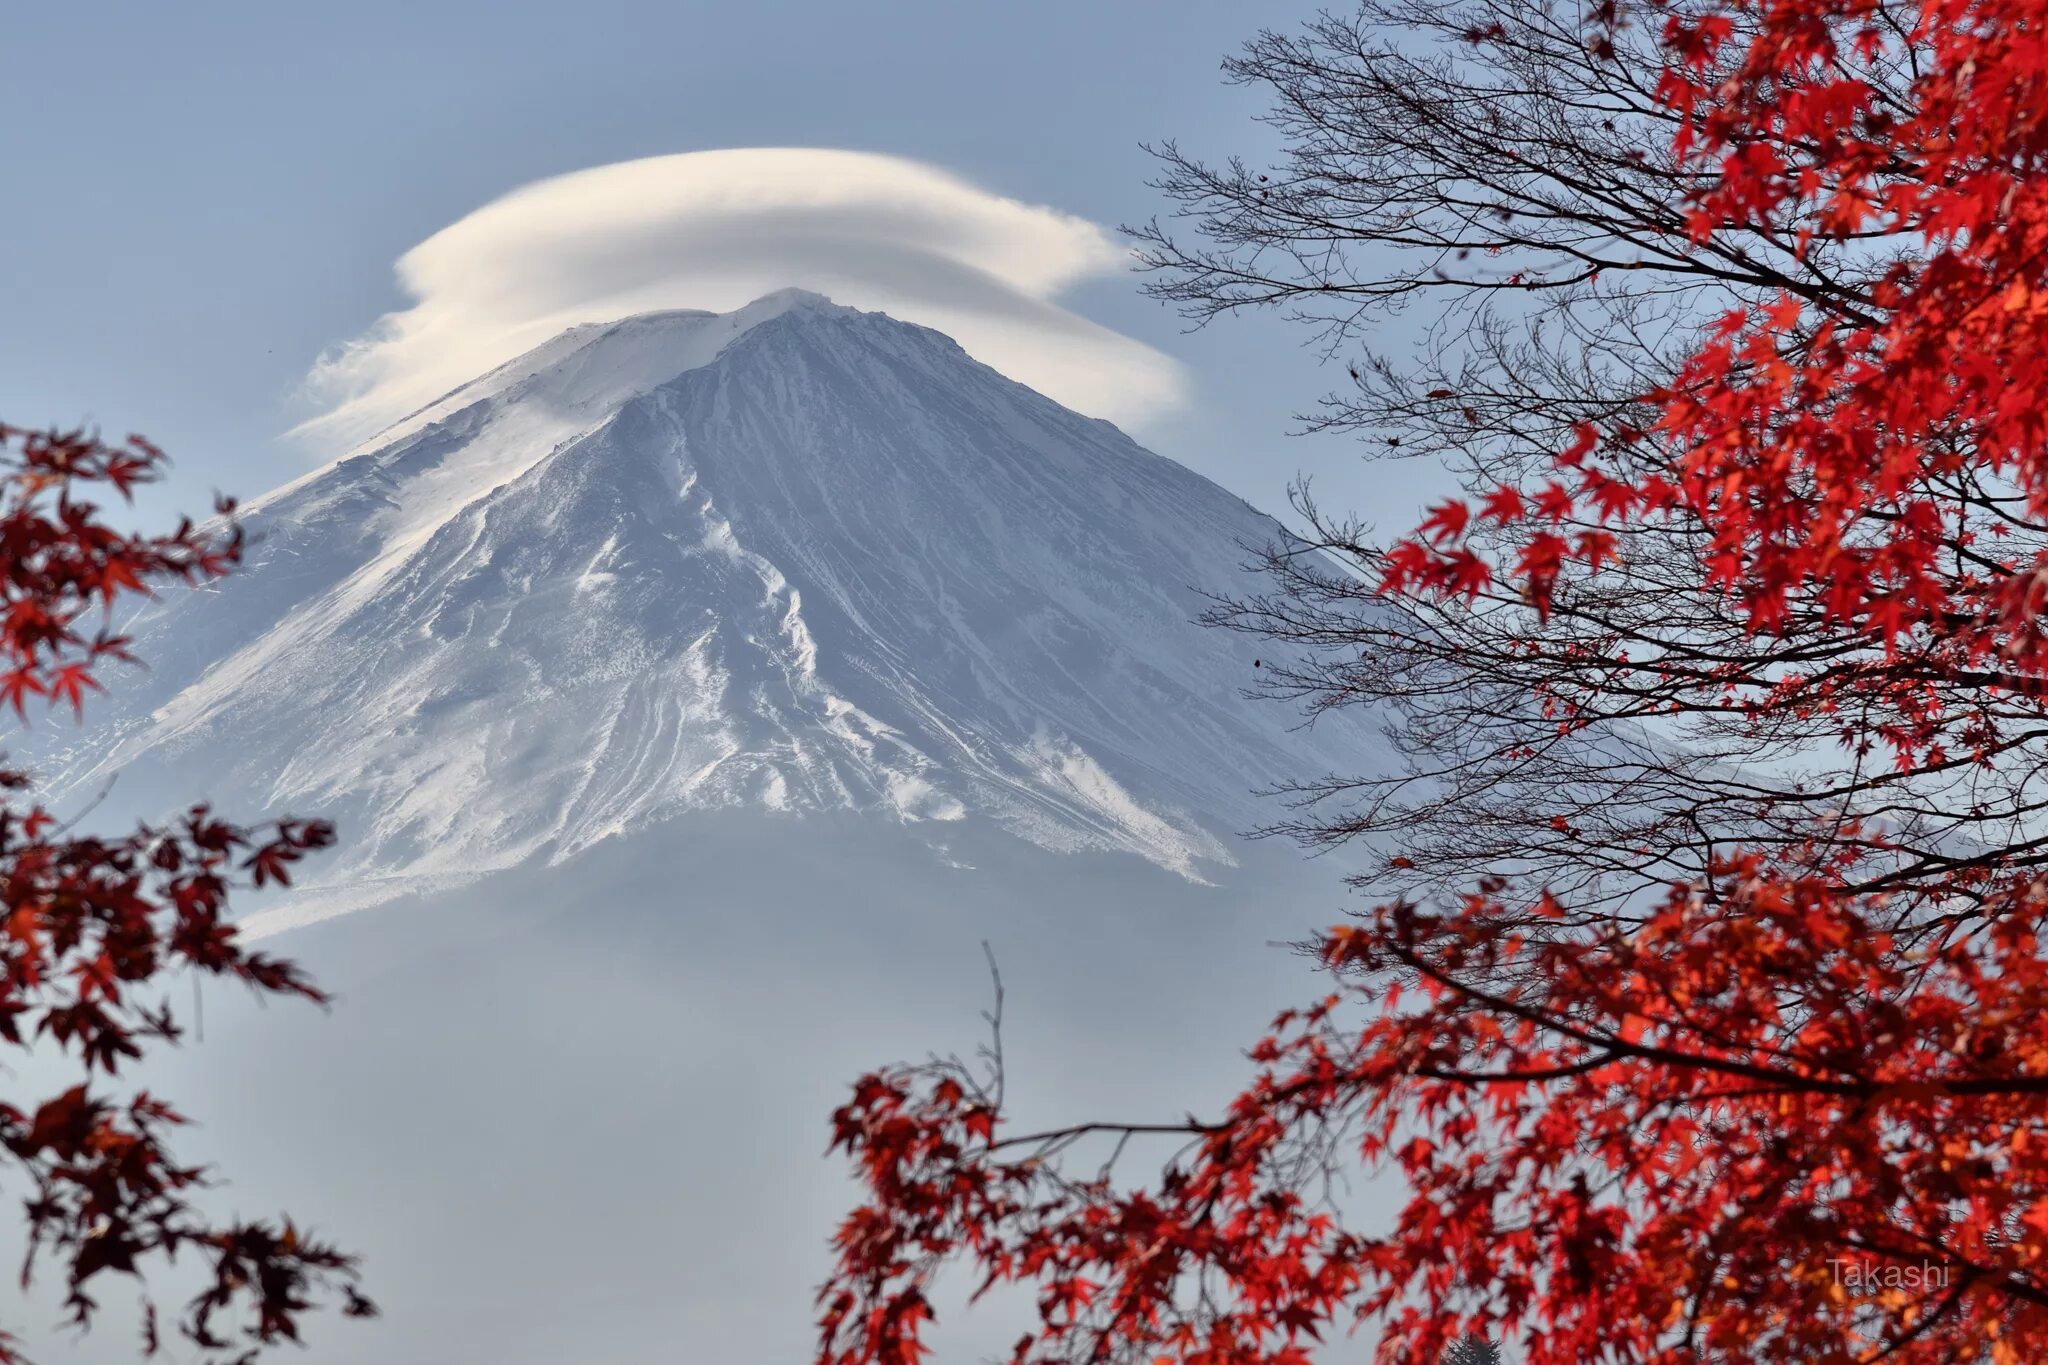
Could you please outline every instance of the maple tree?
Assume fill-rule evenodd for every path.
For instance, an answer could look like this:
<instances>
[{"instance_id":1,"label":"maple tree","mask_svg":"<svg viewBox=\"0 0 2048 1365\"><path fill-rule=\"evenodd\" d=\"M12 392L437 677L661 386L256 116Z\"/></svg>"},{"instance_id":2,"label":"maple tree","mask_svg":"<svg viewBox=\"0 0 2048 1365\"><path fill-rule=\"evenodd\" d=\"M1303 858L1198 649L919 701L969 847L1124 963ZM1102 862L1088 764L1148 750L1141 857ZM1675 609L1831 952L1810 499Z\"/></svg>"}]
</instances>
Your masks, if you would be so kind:
<instances>
[{"instance_id":1,"label":"maple tree","mask_svg":"<svg viewBox=\"0 0 2048 1365\"><path fill-rule=\"evenodd\" d=\"M80 1083L46 1099L0 1098L0 1181L19 1190L27 1219L23 1288L44 1272L60 1277L69 1322L89 1326L106 1282L185 1255L205 1266L198 1288L178 1317L175 1330L210 1359L250 1361L264 1345L298 1340L300 1318L322 1298L333 1298L352 1316L375 1312L357 1288L354 1259L286 1221L216 1221L194 1204L210 1173L176 1158L169 1139L185 1119L159 1095L120 1087L121 1069L184 1037L177 1013L147 994L181 971L234 979L261 993L322 1001L321 992L290 962L247 949L226 914L232 890L288 884L292 865L334 839L324 823L286 820L262 826L238 825L199 805L170 822L107 838L78 832L26 796L30 775L6 768L0 779L11 800L0 812L0 876L7 914L0 932L0 1043L75 1064ZM241 555L240 532L182 523L166 535L133 534L110 527L90 497L101 488L123 496L162 473L162 453L138 437L114 446L87 435L0 427L0 691L21 720L47 705L80 712L108 662L131 661L124 639L108 628L115 605L167 582L200 583L230 571ZM154 1302L144 1299L144 1351L155 1355L162 1332ZM17 1341L0 1334L0 1363L21 1360Z\"/></svg>"},{"instance_id":2,"label":"maple tree","mask_svg":"<svg viewBox=\"0 0 2048 1365\"><path fill-rule=\"evenodd\" d=\"M1358 351L1353 383L1311 422L1360 433L1390 456L1436 458L1462 485L1410 536L1383 544L1300 498L1308 536L1269 555L1276 587L1212 618L1295 646L1267 670L1266 690L1316 706L1381 706L1400 760L1392 774L1306 783L1282 829L1376 850L1372 907L1315 940L1332 986L1252 1048L1255 1079L1210 1119L1013 1131L998 1070L947 1059L866 1076L833 1121L868 1195L837 1233L838 1268L820 1293L822 1365L910 1365L922 1352L932 1276L963 1260L983 1287L1024 1281L1040 1295L1016 1361L1305 1362L1330 1332L1372 1320L1384 1361L1435 1362L1468 1337L1509 1342L1521 1361L2030 1361L2048 1344L2048 891L2040 746L2048 734L2048 455L2043 439L2048 273L2048 5L2036 0L1551 6L1376 0L1292 34L1261 34L1229 71L1272 92L1280 161L1213 167L1166 147L1164 187L1198 229L1192 245L1156 224L1140 231L1161 292L1200 316L1281 304ZM1396 1174L1407 1194L1390 1227L1351 1227L1316 1178L1352 1160ZM1175 1144L1162 1170L1142 1179L1077 1159L1086 1142ZM1403 310L1424 320L1396 347L1376 330Z\"/></svg>"}]
</instances>

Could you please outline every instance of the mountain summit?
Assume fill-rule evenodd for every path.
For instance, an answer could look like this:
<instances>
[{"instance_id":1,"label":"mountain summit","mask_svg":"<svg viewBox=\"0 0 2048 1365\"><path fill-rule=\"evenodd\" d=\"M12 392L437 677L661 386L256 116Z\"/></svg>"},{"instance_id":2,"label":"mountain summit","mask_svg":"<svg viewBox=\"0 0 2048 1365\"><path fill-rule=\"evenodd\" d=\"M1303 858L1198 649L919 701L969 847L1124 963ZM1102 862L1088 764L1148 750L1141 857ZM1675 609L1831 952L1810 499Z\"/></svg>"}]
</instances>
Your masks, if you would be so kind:
<instances>
[{"instance_id":1,"label":"mountain summit","mask_svg":"<svg viewBox=\"0 0 2048 1365\"><path fill-rule=\"evenodd\" d=\"M1262 819L1253 789L1330 767L1326 749L1370 743L1356 727L1304 735L1287 709L1240 697L1252 674L1245 641L1191 624L1209 594L1243 592L1246 550L1281 535L1279 525L1216 485L979 364L942 334L792 289L728 314L666 312L573 329L414 414L351 454L248 505L251 565L211 591L169 594L131 625L150 673L119 681L106 724L41 764L60 796L89 794L117 772L124 805L207 795L341 820L345 836L329 892L364 899L575 854L608 837L704 808L853 809L928 827L942 848L948 821L987 820L1051 850L1126 850L1190 878L1231 859L1224 835Z\"/></svg>"}]
</instances>

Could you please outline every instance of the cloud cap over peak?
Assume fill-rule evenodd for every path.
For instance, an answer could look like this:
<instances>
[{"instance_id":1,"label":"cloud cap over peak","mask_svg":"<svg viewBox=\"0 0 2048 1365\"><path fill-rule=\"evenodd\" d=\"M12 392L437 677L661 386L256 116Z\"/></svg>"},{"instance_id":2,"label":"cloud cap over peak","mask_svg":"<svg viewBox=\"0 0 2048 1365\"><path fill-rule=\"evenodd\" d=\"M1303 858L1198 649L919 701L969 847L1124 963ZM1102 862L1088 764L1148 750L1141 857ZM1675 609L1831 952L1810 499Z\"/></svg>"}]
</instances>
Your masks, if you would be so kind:
<instances>
[{"instance_id":1,"label":"cloud cap over peak","mask_svg":"<svg viewBox=\"0 0 2048 1365\"><path fill-rule=\"evenodd\" d=\"M885 155L812 148L760 148L685 153L605 165L528 184L478 209L412 248L396 264L400 286L415 301L317 361L307 385L322 411L296 429L326 448L349 445L571 326L666 309L729 311L776 290L793 287L824 293L840 304L883 311L946 331L978 359L1082 412L1128 422L1173 403L1183 387L1177 364L1158 352L1059 307L1056 298L1078 282L1124 269L1129 255L1097 224L1053 209L1002 197L924 163Z\"/></svg>"}]
</instances>

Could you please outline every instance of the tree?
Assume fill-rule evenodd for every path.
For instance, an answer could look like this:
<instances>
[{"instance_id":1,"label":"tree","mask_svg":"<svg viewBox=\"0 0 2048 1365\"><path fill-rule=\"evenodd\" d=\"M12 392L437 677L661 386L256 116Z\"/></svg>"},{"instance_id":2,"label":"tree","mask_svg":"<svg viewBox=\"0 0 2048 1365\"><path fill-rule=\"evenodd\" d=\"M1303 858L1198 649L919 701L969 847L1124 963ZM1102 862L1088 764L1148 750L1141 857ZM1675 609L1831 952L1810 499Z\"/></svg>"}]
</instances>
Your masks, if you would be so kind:
<instances>
[{"instance_id":1,"label":"tree","mask_svg":"<svg viewBox=\"0 0 2048 1365\"><path fill-rule=\"evenodd\" d=\"M1889 766L1890 747L1912 742L1891 701L1902 689L1935 688L1951 711L1967 711L1983 688L1946 668L1938 643L1899 641L1908 658L1873 653L1862 627L1807 600L1761 636L1742 597L1698 590L1715 571L1716 544L1699 519L1621 518L1670 471L1668 441L1609 442L1607 463L1574 476L1552 464L1586 430L1645 433L1699 331L1739 308L1767 309L1788 290L1833 318L1853 317L1892 259L1877 245L1820 238L1796 255L1799 228L1741 218L1696 244L1689 201L1711 182L1674 148L1678 117L1656 98L1661 46L1626 28L1603 58L1574 19L1537 6L1393 4L1319 21L1304 37L1262 36L1232 71L1273 88L1294 158L1270 175L1206 168L1168 149L1166 186L1222 251L1147 231L1161 295L1197 310L1275 303L1306 315L1338 341L1366 337L1391 308L1423 313L1422 341L1401 355L1363 349L1354 391L1334 398L1316 420L1363 435L1384 457L1438 459L1464 482L1468 498L1436 509L1431 540L1382 547L1304 503L1318 556L1289 545L1270 557L1278 592L1218 610L1214 619L1302 646L1310 657L1266 674L1267 690L1321 707L1366 704L1393 711L1402 766L1388 775L1305 784L1290 831L1313 841L1367 839L1391 846L1375 887L1453 895L1488 873L1551 889L1583 916L1703 875L1721 848L1802 846L1814 833L1813 812L1850 804L1887 811L1885 841L1924 868L1948 862L1964 844L2009 862L2041 797L2030 764L1968 774L1969 799L1958 799L1958 762ZM2040 529L1985 488L1938 489L1952 516L2001 521L2008 543L2037 544ZM1423 591L1385 595L1388 573L1420 575ZM2022 750L2035 717L2028 709L2001 743ZM1489 564L1527 565L1524 581L1494 582ZM1540 585L1549 615L1539 623L1523 589ZM1793 669L1812 674L1800 698L1783 693ZM1876 73L1892 88L1907 85L1896 61ZM1573 556L1599 558L1600 573L1574 573Z\"/></svg>"},{"instance_id":2,"label":"tree","mask_svg":"<svg viewBox=\"0 0 2048 1365\"><path fill-rule=\"evenodd\" d=\"M151 1263L196 1256L209 1272L175 1324L177 1332L213 1359L252 1360L263 1345L298 1339L300 1318L321 1298L336 1298L351 1316L375 1312L357 1289L354 1260L289 1222L212 1221L193 1205L209 1172L179 1161L167 1143L184 1118L158 1095L118 1089L120 1068L184 1036L175 1010L144 995L181 970L234 979L263 994L325 998L291 963L244 948L225 914L232 890L288 884L291 865L334 838L323 823L286 820L257 828L233 824L198 805L171 823L107 839L76 832L24 797L29 775L7 769L0 784L12 797L0 814L0 880L7 914L0 928L0 1041L20 1052L43 1048L76 1062L80 1084L42 1101L0 1099L0 1177L23 1189L28 1245L23 1286L47 1266L62 1278L70 1321L88 1326L108 1275L142 1276ZM107 661L131 661L123 638L88 624L160 582L202 583L228 571L240 560L240 536L183 523L167 535L134 535L111 528L88 498L99 488L126 495L161 474L162 454L138 437L116 447L89 436L0 427L0 695L26 721L32 703L80 711ZM155 1304L145 1298L145 1354L157 1352L160 1332ZM21 1359L11 1338L0 1336L0 1363Z\"/></svg>"},{"instance_id":3,"label":"tree","mask_svg":"<svg viewBox=\"0 0 2048 1365\"><path fill-rule=\"evenodd\" d=\"M1453 1344L1442 1359L1442 1365L1502 1365L1499 1351L1481 1337L1466 1337Z\"/></svg>"},{"instance_id":4,"label":"tree","mask_svg":"<svg viewBox=\"0 0 2048 1365\"><path fill-rule=\"evenodd\" d=\"M1379 543L1301 498L1310 537L1269 555L1275 588L1213 615L1296 647L1265 685L1313 707L1379 706L1403 763L1392 775L1308 783L1285 828L1311 841L1364 841L1382 852L1371 908L1316 941L1335 986L1256 1044L1257 1079L1210 1120L1009 1133L997 1076L950 1060L868 1076L834 1121L870 1196L839 1230L840 1267L821 1298L827 1365L914 1359L930 1273L951 1258L1043 1290L1020 1360L1298 1361L1332 1325L1377 1317L1384 1360L1435 1361L1465 1333L1518 1340L1526 1361L2022 1361L2048 1342L2048 966L2041 953L2043 626L2048 485L2039 361L2048 325L2048 8L2033 0L1598 7L1370 0L1356 14L1254 39L1229 72L1268 91L1286 154L1264 170L1161 151L1186 226L1141 230L1160 293L1202 317L1277 304L1355 354L1353 387L1312 416L1396 455L1442 460L1466 485L1409 537ZM1400 1173L1409 1197L1392 1231L1358 1232L1312 1194L1313 1176L1354 1155ZM1070 1174L1064 1154L1157 1131L1185 1144L1149 1182ZM1373 345L1374 329L1405 309L1420 339L1399 351Z\"/></svg>"}]
</instances>

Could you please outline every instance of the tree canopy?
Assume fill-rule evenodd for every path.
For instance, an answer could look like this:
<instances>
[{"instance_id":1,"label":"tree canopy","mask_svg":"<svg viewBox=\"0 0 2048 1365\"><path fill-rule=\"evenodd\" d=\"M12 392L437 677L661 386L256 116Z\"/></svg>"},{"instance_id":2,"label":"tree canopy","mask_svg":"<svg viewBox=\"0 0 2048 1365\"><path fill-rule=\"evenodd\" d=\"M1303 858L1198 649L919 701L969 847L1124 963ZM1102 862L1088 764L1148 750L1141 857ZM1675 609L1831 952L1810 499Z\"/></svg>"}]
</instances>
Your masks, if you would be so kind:
<instances>
[{"instance_id":1,"label":"tree canopy","mask_svg":"<svg viewBox=\"0 0 2048 1365\"><path fill-rule=\"evenodd\" d=\"M1332 984L1251 1048L1257 1078L1205 1119L1015 1131L996 1071L953 1059L873 1073L833 1119L868 1195L838 1231L838 1269L821 1293L821 1365L910 1365L921 1353L931 1276L958 1260L982 1283L1035 1284L1039 1314L1016 1361L1302 1362L1331 1331L1373 1321L1381 1360L1422 1365L1476 1335L1527 1361L2028 1361L2048 1342L2048 961L2042 954L2043 583L2048 583L2042 348L2048 317L2048 9L2037 0L1723 0L1595 7L1370 0L1355 12L1254 39L1228 71L1267 93L1284 154L1262 167L1160 148L1176 217L1139 230L1158 292L1201 317L1277 305L1317 328L1354 378L1310 420L1355 432L1382 457L1439 459L1465 484L1412 533L1383 542L1302 498L1307 540L1273 548L1271 590L1218 608L1215 621L1291 644L1265 686L1312 707L1380 707L1401 762L1392 774L1305 781L1282 828L1377 851L1365 910L1316 939ZM1398 1178L1406 1199L1391 1228L1354 1228L1318 1194L1319 1176L1354 1161ZM1130 1173L1140 1140L1177 1143L1158 1171ZM1412 345L1374 341L1391 313L1415 320ZM1078 1156L1090 1141L1113 1143L1114 1170Z\"/></svg>"}]
</instances>

